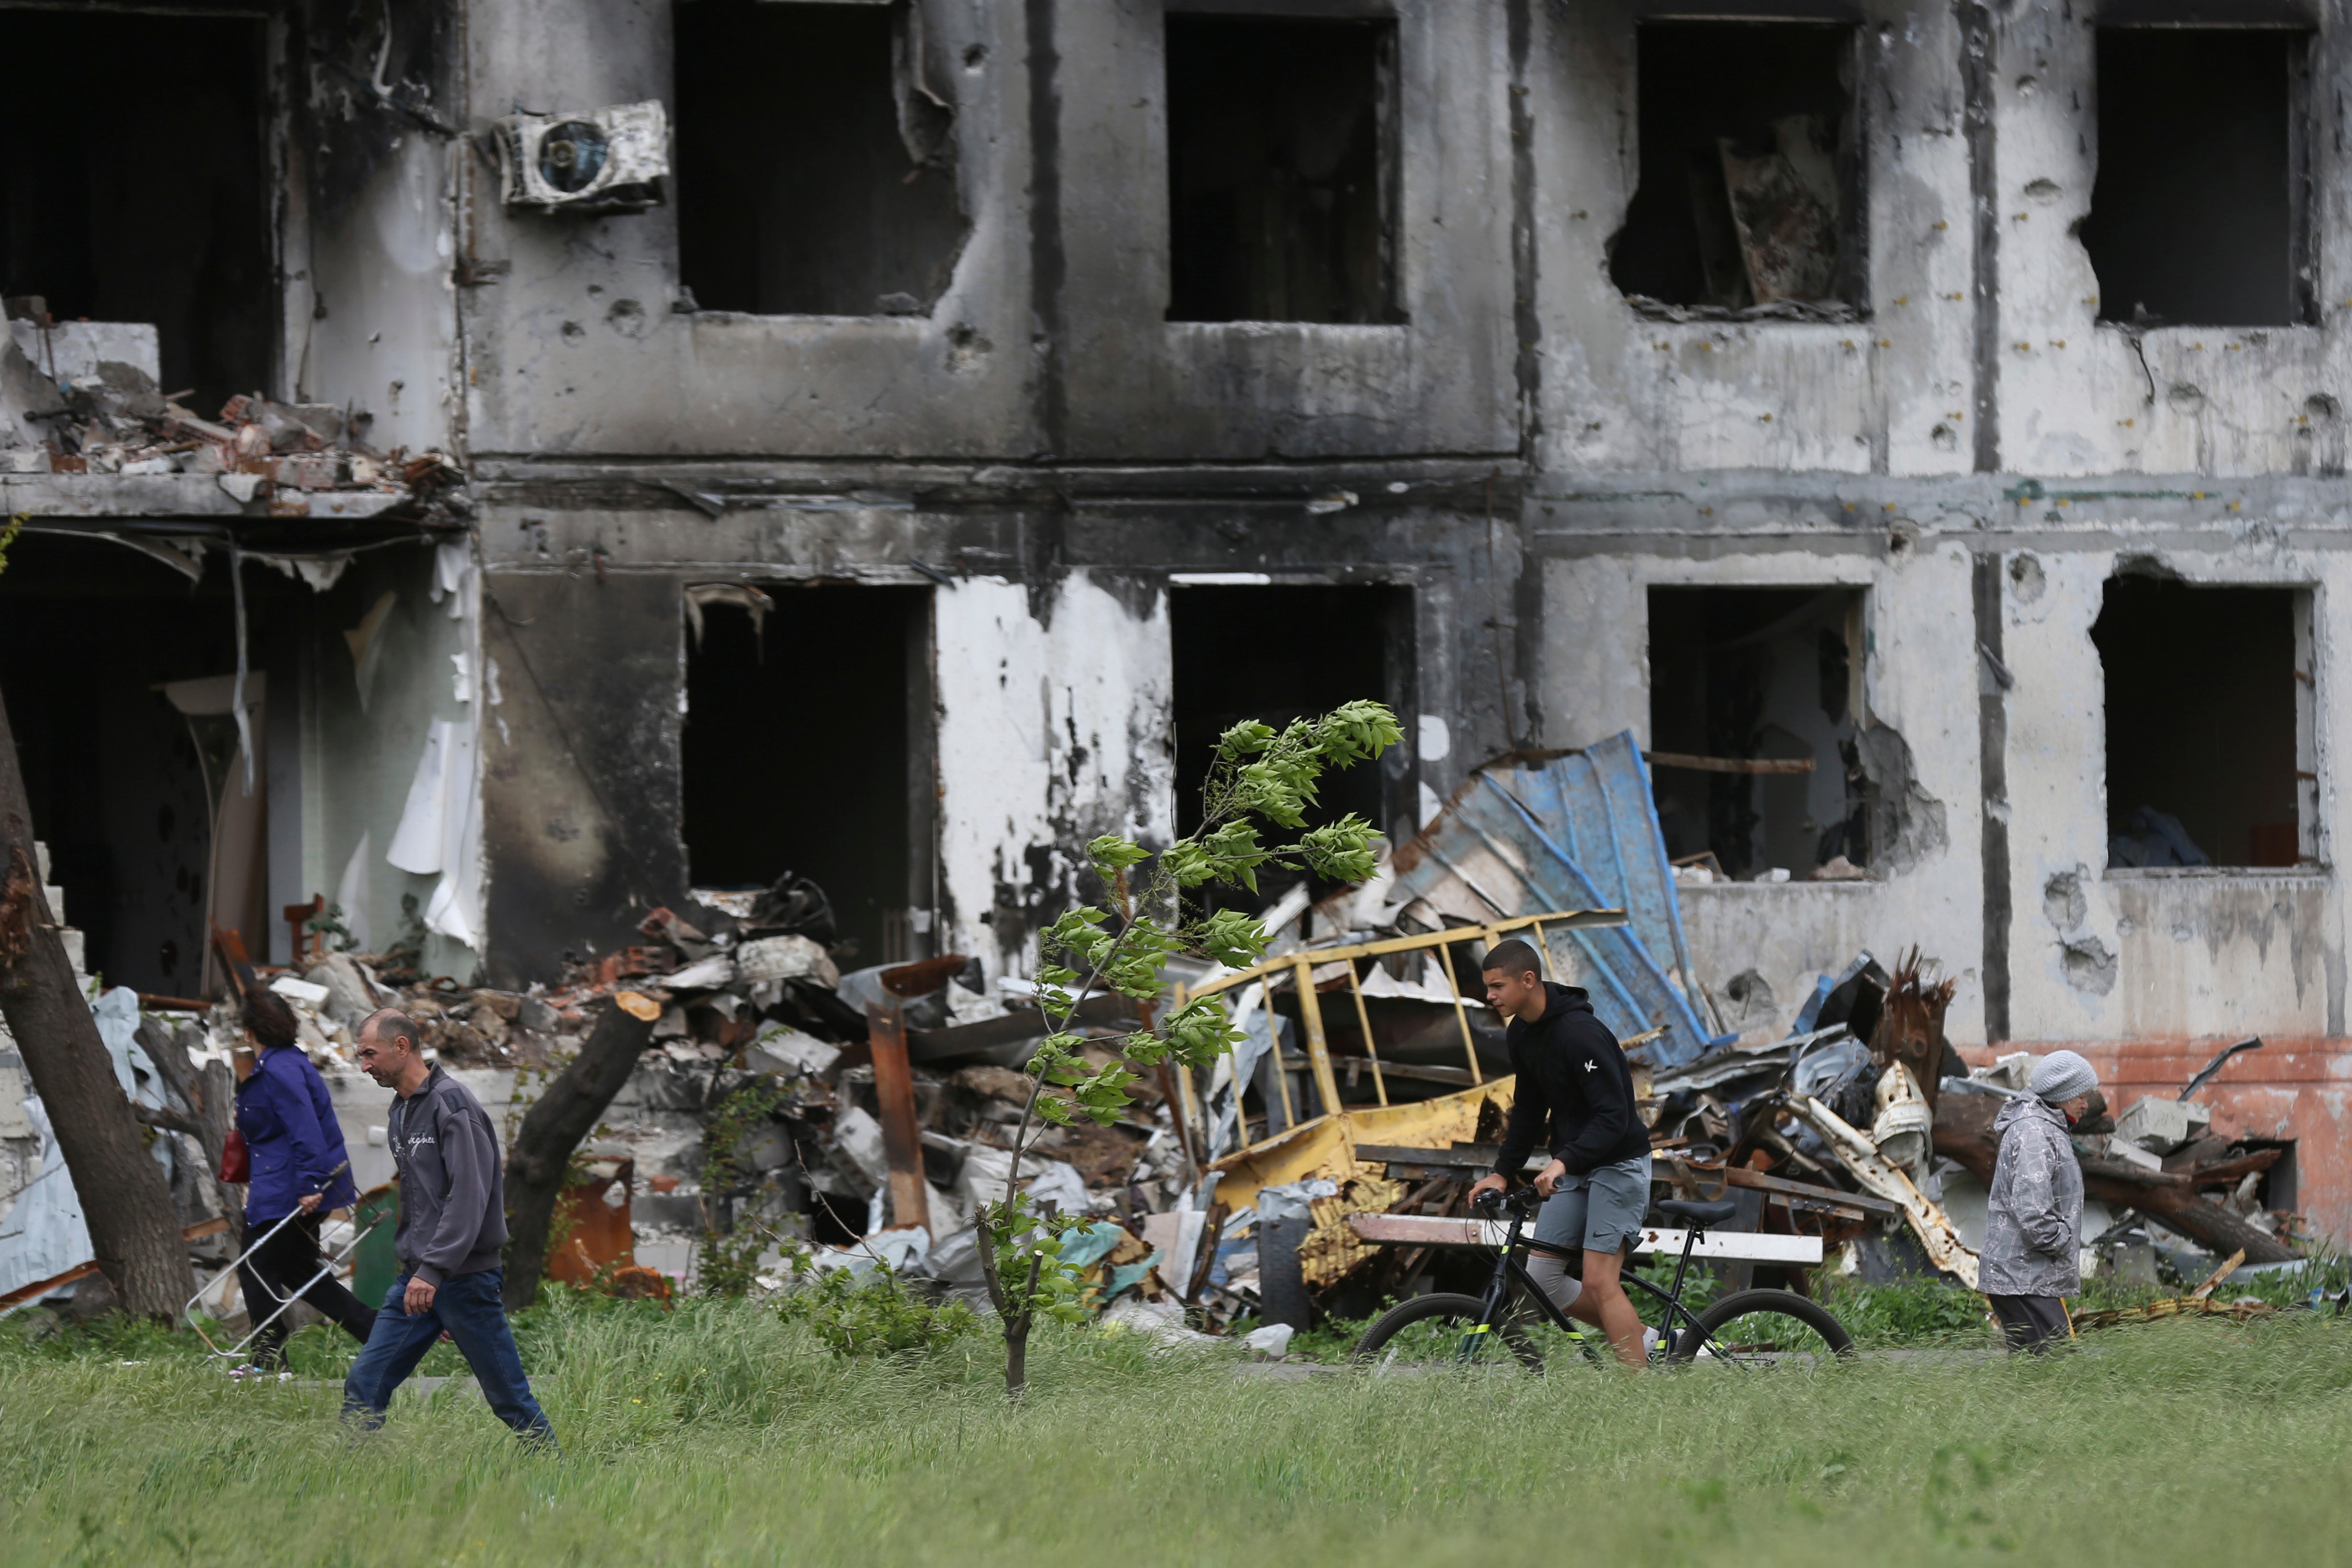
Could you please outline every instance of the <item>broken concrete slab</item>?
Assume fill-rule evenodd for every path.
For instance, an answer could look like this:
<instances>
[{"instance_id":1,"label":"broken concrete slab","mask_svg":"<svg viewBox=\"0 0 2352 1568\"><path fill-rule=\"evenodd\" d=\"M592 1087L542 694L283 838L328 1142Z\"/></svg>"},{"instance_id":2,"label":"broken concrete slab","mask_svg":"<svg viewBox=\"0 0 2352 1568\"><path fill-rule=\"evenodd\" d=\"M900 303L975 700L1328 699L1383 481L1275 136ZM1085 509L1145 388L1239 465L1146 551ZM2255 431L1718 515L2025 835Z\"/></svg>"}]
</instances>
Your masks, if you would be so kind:
<instances>
[{"instance_id":1,"label":"broken concrete slab","mask_svg":"<svg viewBox=\"0 0 2352 1568\"><path fill-rule=\"evenodd\" d=\"M2136 1100L2117 1119L2113 1139L2116 1146L2128 1145L2153 1156L2170 1154L2203 1133L2210 1122L2211 1108L2199 1102L2170 1100L2151 1094Z\"/></svg>"}]
</instances>

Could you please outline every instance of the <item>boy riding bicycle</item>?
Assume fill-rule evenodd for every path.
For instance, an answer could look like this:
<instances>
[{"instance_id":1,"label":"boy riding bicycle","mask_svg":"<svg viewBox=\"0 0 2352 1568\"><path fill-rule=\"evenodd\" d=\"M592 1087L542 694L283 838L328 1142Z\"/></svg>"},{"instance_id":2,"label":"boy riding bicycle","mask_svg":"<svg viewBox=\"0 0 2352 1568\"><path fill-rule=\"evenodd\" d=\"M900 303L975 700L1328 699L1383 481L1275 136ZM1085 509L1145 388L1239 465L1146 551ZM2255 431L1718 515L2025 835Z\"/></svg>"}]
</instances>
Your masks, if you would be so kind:
<instances>
[{"instance_id":1,"label":"boy riding bicycle","mask_svg":"<svg viewBox=\"0 0 2352 1568\"><path fill-rule=\"evenodd\" d=\"M1569 1275L1564 1257L1539 1251L1531 1256L1527 1272L1563 1312L1604 1330L1621 1360L1636 1370L1646 1365L1643 1326L1619 1278L1626 1241L1639 1234L1649 1205L1652 1173L1647 1130L1637 1116L1631 1071L1613 1035L1595 1016L1584 989L1542 981L1534 947L1517 938L1491 946L1481 962L1489 1005L1510 1020L1507 1038L1516 1080L1512 1108L1495 1169L1473 1185L1471 1200L1502 1190L1543 1136L1553 1157L1536 1177L1535 1187L1546 1199L1532 1237L1539 1247L1582 1251L1582 1283Z\"/></svg>"}]
</instances>

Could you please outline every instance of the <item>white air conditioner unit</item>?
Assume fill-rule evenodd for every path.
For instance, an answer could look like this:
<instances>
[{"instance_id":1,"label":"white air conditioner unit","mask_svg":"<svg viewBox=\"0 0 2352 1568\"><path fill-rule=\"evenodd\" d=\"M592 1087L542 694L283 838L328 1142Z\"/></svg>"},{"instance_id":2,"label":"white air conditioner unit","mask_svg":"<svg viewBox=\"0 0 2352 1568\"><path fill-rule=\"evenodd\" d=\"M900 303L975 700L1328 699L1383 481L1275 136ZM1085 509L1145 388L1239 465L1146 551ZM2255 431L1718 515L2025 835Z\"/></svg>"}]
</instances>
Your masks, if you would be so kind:
<instances>
[{"instance_id":1,"label":"white air conditioner unit","mask_svg":"<svg viewBox=\"0 0 2352 1568\"><path fill-rule=\"evenodd\" d=\"M663 202L663 184L669 172L667 121L662 101L649 100L575 113L512 115L496 121L496 132L506 206L582 212L639 210Z\"/></svg>"}]
</instances>

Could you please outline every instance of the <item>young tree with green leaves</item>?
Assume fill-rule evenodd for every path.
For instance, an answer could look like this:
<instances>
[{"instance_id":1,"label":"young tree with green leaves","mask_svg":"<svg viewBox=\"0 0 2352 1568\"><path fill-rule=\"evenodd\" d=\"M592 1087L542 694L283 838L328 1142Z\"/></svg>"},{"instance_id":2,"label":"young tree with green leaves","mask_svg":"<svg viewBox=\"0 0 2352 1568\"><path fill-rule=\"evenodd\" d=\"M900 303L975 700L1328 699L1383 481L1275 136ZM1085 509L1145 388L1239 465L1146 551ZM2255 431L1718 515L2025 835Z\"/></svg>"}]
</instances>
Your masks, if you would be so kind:
<instances>
[{"instance_id":1,"label":"young tree with green leaves","mask_svg":"<svg viewBox=\"0 0 2352 1568\"><path fill-rule=\"evenodd\" d=\"M1163 1013L1169 961L1183 953L1241 968L1259 960L1269 939L1257 921L1234 910L1206 910L1202 895L1213 887L1255 888L1261 867L1307 870L1333 882L1363 882L1376 868L1375 829L1354 813L1315 828L1306 826L1322 773L1377 758L1402 737L1395 717L1384 705L1364 700L1280 729L1249 721L1221 736L1204 784L1202 826L1156 855L1123 837L1097 837L1087 848L1105 898L1066 911L1041 934L1037 1002L1052 1029L1026 1065L1034 1083L1016 1132L1003 1199L982 1206L978 1220L983 1269L1007 1347L1007 1393L1017 1399L1025 1388L1025 1351L1030 1330L1041 1316L1072 1323L1084 1320L1078 1272L1061 1262L1063 1237L1088 1216L1035 1213L1016 1187L1032 1130L1073 1124L1083 1116L1108 1126L1129 1106L1138 1067L1190 1069L1211 1065L1240 1038L1218 1000L1205 997ZM1069 1028L1079 1005L1104 990L1137 1002L1148 1025L1120 1038L1090 1042L1109 1048L1113 1059L1097 1067L1086 1060L1087 1040Z\"/></svg>"}]
</instances>

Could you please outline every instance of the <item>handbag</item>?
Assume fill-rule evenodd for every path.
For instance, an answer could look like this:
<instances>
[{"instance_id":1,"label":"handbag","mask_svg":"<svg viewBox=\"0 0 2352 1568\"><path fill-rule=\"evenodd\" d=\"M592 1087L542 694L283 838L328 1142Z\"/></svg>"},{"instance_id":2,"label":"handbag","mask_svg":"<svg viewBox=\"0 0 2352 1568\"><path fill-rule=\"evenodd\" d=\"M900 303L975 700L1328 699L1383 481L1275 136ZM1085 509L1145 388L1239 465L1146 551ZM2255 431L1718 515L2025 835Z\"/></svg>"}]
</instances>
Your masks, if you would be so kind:
<instances>
[{"instance_id":1,"label":"handbag","mask_svg":"<svg viewBox=\"0 0 2352 1568\"><path fill-rule=\"evenodd\" d=\"M250 1163L248 1149L240 1131L233 1128L227 1131L225 1139L218 1179L223 1183L244 1184L250 1180Z\"/></svg>"}]
</instances>

